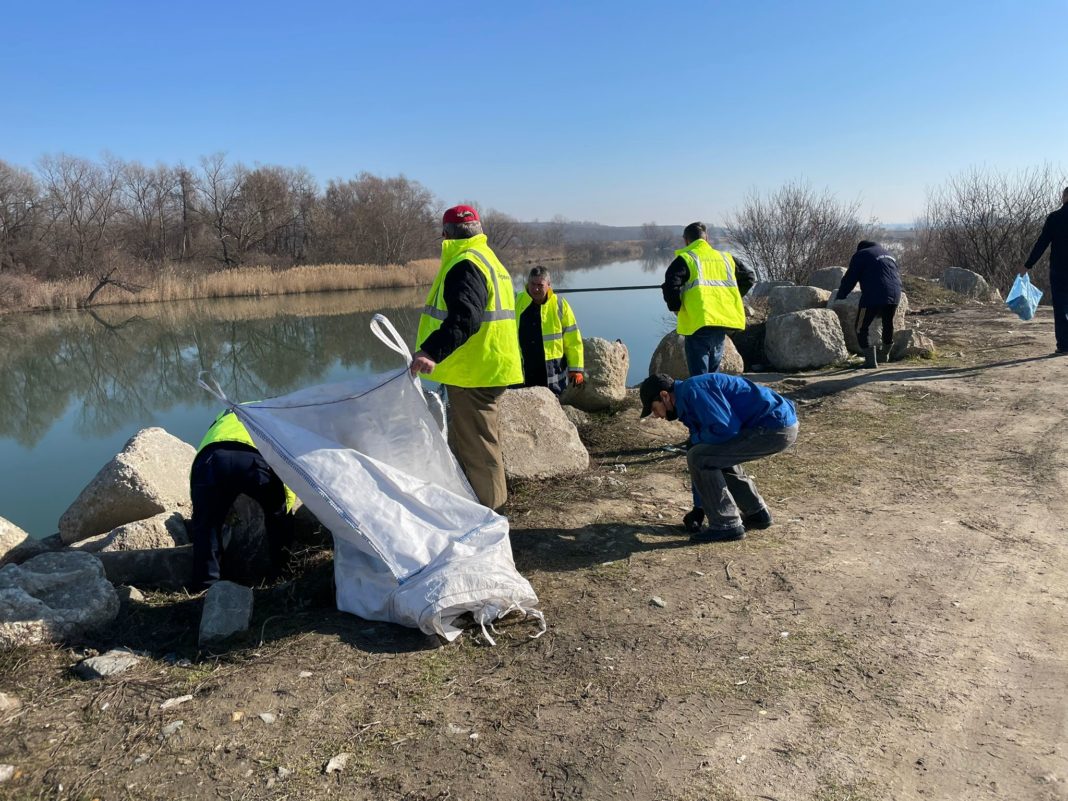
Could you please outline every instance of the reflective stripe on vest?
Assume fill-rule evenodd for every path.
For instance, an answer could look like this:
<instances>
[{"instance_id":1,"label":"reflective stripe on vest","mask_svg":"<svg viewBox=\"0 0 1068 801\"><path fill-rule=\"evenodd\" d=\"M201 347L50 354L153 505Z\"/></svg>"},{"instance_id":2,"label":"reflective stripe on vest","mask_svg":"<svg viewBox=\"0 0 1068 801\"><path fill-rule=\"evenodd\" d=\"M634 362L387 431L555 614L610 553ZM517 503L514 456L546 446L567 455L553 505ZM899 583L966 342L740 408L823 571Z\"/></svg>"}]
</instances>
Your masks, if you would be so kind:
<instances>
[{"instance_id":1,"label":"reflective stripe on vest","mask_svg":"<svg viewBox=\"0 0 1068 801\"><path fill-rule=\"evenodd\" d=\"M739 330L745 328L745 314L736 279L736 268L729 253L715 251L706 240L700 239L675 253L689 266L689 276L681 291L681 307L678 313L677 332L685 336L707 326Z\"/></svg>"},{"instance_id":2,"label":"reflective stripe on vest","mask_svg":"<svg viewBox=\"0 0 1068 801\"><path fill-rule=\"evenodd\" d=\"M444 281L449 271L463 260L475 264L487 283L487 306L483 311L480 327L463 344L441 361L427 377L444 384L462 387L495 387L521 383L523 379L511 279L488 246L484 234L462 240L446 240L442 245L442 266L428 295L419 324L417 339L418 348L435 331L449 315L444 299Z\"/></svg>"}]
</instances>

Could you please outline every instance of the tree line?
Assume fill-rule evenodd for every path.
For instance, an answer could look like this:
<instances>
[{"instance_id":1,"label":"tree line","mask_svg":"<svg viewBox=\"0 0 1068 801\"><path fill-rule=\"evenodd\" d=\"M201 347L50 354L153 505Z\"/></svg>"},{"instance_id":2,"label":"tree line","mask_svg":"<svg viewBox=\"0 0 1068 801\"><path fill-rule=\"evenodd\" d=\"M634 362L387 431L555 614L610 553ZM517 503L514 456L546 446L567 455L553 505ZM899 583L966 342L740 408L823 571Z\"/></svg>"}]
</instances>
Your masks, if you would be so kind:
<instances>
[{"instance_id":1,"label":"tree line","mask_svg":"<svg viewBox=\"0 0 1068 801\"><path fill-rule=\"evenodd\" d=\"M218 154L202 158L197 166L154 166L108 157L96 161L68 155L45 156L31 170L0 161L0 272L21 272L47 280L95 274L116 264L160 265L180 262L220 270L246 264L276 266L333 263L400 264L437 254L442 203L425 186L404 176L382 177L365 172L350 179L332 179L321 189L306 168L268 165L251 167ZM520 239L520 225L510 216L492 209L482 212L491 241L505 251ZM547 241L559 232L551 227L540 235Z\"/></svg>"}]
</instances>

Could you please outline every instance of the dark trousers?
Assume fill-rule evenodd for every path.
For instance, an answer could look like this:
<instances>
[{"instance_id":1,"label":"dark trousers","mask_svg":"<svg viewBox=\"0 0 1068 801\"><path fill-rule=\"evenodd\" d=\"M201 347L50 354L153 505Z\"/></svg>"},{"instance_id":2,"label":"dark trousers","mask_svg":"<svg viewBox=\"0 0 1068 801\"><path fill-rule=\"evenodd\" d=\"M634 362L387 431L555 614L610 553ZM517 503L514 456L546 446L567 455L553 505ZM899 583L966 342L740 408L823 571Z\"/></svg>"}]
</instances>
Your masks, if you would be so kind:
<instances>
[{"instance_id":1,"label":"dark trousers","mask_svg":"<svg viewBox=\"0 0 1068 801\"><path fill-rule=\"evenodd\" d=\"M1056 347L1057 351L1068 351L1068 267L1064 270L1056 270L1051 267L1050 274L1050 295L1054 316Z\"/></svg>"},{"instance_id":2,"label":"dark trousers","mask_svg":"<svg viewBox=\"0 0 1068 801\"><path fill-rule=\"evenodd\" d=\"M276 572L284 566L285 551L291 543L293 535L292 516L286 512L284 485L256 449L241 443L226 442L207 446L195 458L191 473L193 568L192 589L201 589L225 577L228 572L225 563L240 560L241 554L224 553L223 529L231 504L242 493L259 503L264 512L265 526L272 566Z\"/></svg>"},{"instance_id":3,"label":"dark trousers","mask_svg":"<svg viewBox=\"0 0 1068 801\"><path fill-rule=\"evenodd\" d=\"M894 317L898 304L885 304L882 305L858 308L858 324L857 328L858 344L862 350L867 350L869 346L869 328L877 317L881 319L882 327L882 342L884 346L892 346L894 334Z\"/></svg>"}]
</instances>

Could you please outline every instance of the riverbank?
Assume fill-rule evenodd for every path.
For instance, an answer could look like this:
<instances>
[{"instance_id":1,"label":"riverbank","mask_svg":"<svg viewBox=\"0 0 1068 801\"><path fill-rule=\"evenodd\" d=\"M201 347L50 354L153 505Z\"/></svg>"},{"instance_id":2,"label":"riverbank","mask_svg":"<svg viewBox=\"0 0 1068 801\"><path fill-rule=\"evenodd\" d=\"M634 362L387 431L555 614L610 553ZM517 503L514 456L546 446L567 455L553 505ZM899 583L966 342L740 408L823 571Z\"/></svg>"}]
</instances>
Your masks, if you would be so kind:
<instances>
[{"instance_id":1,"label":"riverbank","mask_svg":"<svg viewBox=\"0 0 1068 801\"><path fill-rule=\"evenodd\" d=\"M1045 307L1027 324L997 306L915 306L945 356L933 362L905 362L875 371L838 369L788 376L775 385L798 403L801 430L796 448L751 466L777 521L736 544L692 545L677 524L691 503L684 456L663 449L682 438L677 424L639 419L636 397L617 415L598 415L580 430L592 456L590 470L568 481L519 482L507 507L516 564L538 592L550 629L534 641L530 624L503 624L495 649L472 632L444 647L413 630L361 620L334 610L330 546L307 540L286 583L257 590L252 627L216 654L196 650L199 599L153 591L125 605L113 628L92 641L0 653L0 689L20 705L0 712L0 762L13 767L2 797L170 799L215 794L249 799L371 797L388 801L649 798L730 801L744 798L885 800L905 798L1062 799L1068 762L1063 750L1068 565L1060 522L1068 513L1062 475L1068 444L1058 400L1068 361L1052 358L1052 317ZM78 681L69 670L84 655L118 645L147 652L137 668L98 683Z\"/></svg>"},{"instance_id":2,"label":"riverbank","mask_svg":"<svg viewBox=\"0 0 1068 801\"><path fill-rule=\"evenodd\" d=\"M430 285L441 263L436 259L423 259L403 265L340 264L308 265L279 269L260 266L244 267L212 272L172 264L154 273L143 267L115 273L114 280L136 288L132 292L115 283L106 284L92 299L91 308L117 304L141 304L200 299L255 297L354 290L415 287ZM86 300L99 282L99 278L86 276L62 281L43 281L30 276L5 273L0 278L0 313L78 309L87 307Z\"/></svg>"}]
</instances>

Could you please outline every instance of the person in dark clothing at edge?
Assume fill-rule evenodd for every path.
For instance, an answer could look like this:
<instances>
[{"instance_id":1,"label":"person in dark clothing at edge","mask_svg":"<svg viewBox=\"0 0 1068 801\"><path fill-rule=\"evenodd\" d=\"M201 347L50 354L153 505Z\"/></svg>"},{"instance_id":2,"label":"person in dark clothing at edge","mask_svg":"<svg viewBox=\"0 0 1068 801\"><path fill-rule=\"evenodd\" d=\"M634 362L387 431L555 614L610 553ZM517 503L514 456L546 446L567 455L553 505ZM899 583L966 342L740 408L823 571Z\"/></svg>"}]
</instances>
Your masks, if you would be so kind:
<instances>
[{"instance_id":1,"label":"person in dark clothing at edge","mask_svg":"<svg viewBox=\"0 0 1068 801\"><path fill-rule=\"evenodd\" d=\"M553 293L549 269L539 265L531 269L526 286L516 297L519 342L523 360L524 387L545 386L559 396L569 384L582 385L584 381L584 351L581 332L569 303L561 296Z\"/></svg>"},{"instance_id":2,"label":"person in dark clothing at edge","mask_svg":"<svg viewBox=\"0 0 1068 801\"><path fill-rule=\"evenodd\" d=\"M292 511L296 497L267 464L255 446L246 428L231 410L226 410L219 415L202 439L190 472L190 491L192 503L191 536L193 548L192 590L199 591L228 576L246 574L234 564L242 557L224 548L223 529L226 518L235 499L242 493L259 503L263 511L272 575L277 576L285 566L294 533Z\"/></svg>"},{"instance_id":3,"label":"person in dark clothing at edge","mask_svg":"<svg viewBox=\"0 0 1068 801\"><path fill-rule=\"evenodd\" d=\"M694 509L684 517L684 527L692 533L691 542L709 542L742 539L747 529L765 529L772 525L773 517L752 478L739 466L743 463L778 453L795 443L798 427L796 411L791 402L768 388L741 377L713 372L678 382L666 374L651 375L640 384L641 415L680 421L689 428L691 444L687 451L687 463L694 490ZM701 530L707 512L707 527Z\"/></svg>"},{"instance_id":4,"label":"person in dark clothing at edge","mask_svg":"<svg viewBox=\"0 0 1068 801\"><path fill-rule=\"evenodd\" d=\"M488 244L476 209L462 205L447 209L443 216L441 267L430 289L418 326L417 348L410 368L412 375L424 374L447 387L449 444L480 503L498 511L507 500L507 487L499 436L498 402L507 387L523 382L523 376L515 313L515 298L510 276Z\"/></svg>"},{"instance_id":5,"label":"person in dark clothing at edge","mask_svg":"<svg viewBox=\"0 0 1068 801\"><path fill-rule=\"evenodd\" d=\"M864 368L877 368L879 361L887 361L893 344L894 330L894 318L901 295L901 282L897 263L887 250L874 241L864 240L859 243L840 284L837 295L838 300L844 300L859 282L861 290L856 322L858 342L865 358ZM876 345L869 343L869 328L877 316L881 321L882 351L878 351Z\"/></svg>"},{"instance_id":6,"label":"person in dark clothing at edge","mask_svg":"<svg viewBox=\"0 0 1068 801\"><path fill-rule=\"evenodd\" d=\"M725 338L731 330L745 330L745 315L742 298L756 281L755 273L730 253L713 249L707 241L707 229L703 223L695 222L686 226L683 233L684 248L675 252L676 257L668 266L662 286L663 296L668 309L678 315L676 332L683 336L687 366L691 376L717 372L722 357Z\"/></svg>"},{"instance_id":7,"label":"person in dark clothing at edge","mask_svg":"<svg viewBox=\"0 0 1068 801\"><path fill-rule=\"evenodd\" d=\"M1062 207L1048 215L1042 230L1025 263L1019 270L1020 275L1025 275L1041 258L1048 246L1050 250L1049 265L1050 293L1054 316L1056 348L1055 355L1068 355L1068 187L1064 187L1062 194Z\"/></svg>"}]
</instances>

